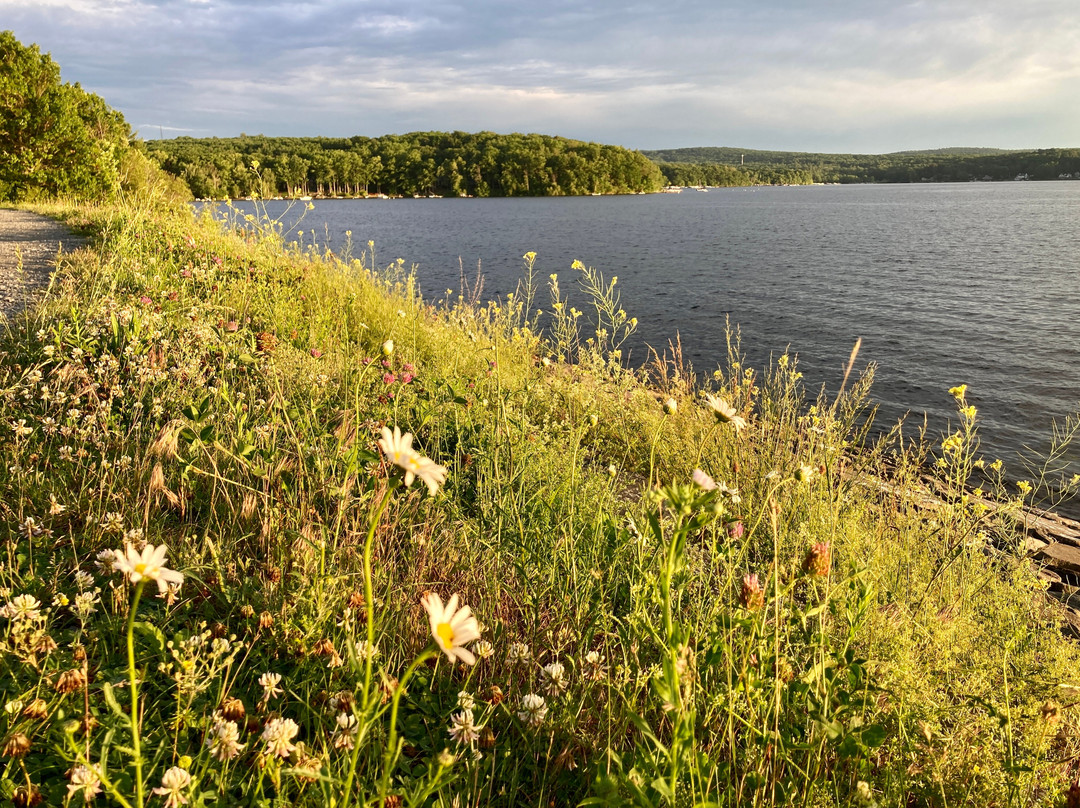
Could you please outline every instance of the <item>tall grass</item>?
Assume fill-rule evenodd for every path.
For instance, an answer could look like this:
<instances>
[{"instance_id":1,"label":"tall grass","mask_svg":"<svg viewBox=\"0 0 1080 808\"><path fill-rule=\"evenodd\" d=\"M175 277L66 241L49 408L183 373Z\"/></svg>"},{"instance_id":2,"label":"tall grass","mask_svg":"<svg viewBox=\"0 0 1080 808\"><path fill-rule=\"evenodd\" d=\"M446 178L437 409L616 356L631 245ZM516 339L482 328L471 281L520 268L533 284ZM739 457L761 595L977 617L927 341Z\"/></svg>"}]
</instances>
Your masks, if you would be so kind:
<instances>
[{"instance_id":1,"label":"tall grass","mask_svg":"<svg viewBox=\"0 0 1080 808\"><path fill-rule=\"evenodd\" d=\"M501 301L425 300L403 265L376 266L373 244L354 258L286 244L274 224L251 219L231 229L162 208L81 207L54 211L93 233L94 247L69 257L42 304L11 324L1 343L0 515L7 537L0 575L5 616L0 676L4 702L1 795L17 805L98 802L132 805L1060 805L1076 775L1080 661L1017 538L964 488L979 458L977 414L956 394L960 428L939 451L946 504L924 508L917 484L927 445L864 445L872 373L854 381L838 399L806 401L795 356L760 371L744 367L734 340L731 359L704 391L675 355L636 373L621 366L618 347L635 325L602 273L581 266L541 287L527 253L519 293ZM447 654L420 601L428 591L469 605L479 621L474 665ZM377 441L384 426L411 433L416 454L447 469L443 485L411 484ZM162 546L184 584L158 590L156 568L135 558Z\"/></svg>"}]
</instances>

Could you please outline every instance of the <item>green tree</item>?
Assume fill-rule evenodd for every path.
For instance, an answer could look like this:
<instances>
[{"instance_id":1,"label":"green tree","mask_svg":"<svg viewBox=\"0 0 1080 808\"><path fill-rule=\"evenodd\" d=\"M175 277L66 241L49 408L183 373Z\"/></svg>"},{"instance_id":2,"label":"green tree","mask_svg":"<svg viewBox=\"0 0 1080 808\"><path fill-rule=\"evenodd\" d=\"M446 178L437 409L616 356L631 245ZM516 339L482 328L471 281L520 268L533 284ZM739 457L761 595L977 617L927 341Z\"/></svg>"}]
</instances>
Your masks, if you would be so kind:
<instances>
[{"instance_id":1,"label":"green tree","mask_svg":"<svg viewBox=\"0 0 1080 808\"><path fill-rule=\"evenodd\" d=\"M100 97L61 81L59 66L35 45L23 46L10 30L0 33L0 198L15 201L65 195L100 198L117 190L120 182L119 162L126 148L130 130L120 113L108 107Z\"/></svg>"}]
</instances>

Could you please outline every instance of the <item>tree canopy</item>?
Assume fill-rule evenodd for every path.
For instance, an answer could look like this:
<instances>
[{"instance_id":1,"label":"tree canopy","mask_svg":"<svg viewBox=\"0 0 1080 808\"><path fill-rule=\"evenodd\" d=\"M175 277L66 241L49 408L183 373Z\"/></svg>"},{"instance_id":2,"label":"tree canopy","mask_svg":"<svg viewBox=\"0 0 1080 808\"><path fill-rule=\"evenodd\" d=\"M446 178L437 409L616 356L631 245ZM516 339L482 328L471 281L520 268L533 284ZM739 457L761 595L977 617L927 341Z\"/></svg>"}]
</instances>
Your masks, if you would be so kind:
<instances>
[{"instance_id":1,"label":"tree canopy","mask_svg":"<svg viewBox=\"0 0 1080 808\"><path fill-rule=\"evenodd\" d=\"M62 83L59 67L48 54L42 54L37 45L23 46L10 30L0 33L0 198L15 201L57 196L101 197L116 189L120 183L119 160L127 145L129 129L121 113L112 109L97 95L85 91L77 84Z\"/></svg>"},{"instance_id":2,"label":"tree canopy","mask_svg":"<svg viewBox=\"0 0 1080 808\"><path fill-rule=\"evenodd\" d=\"M849 183L882 182L937 182L1028 179L1080 179L1080 148L1005 151L1000 149L957 147L919 151L907 151L876 155L864 154L841 154L765 151L724 147L694 147L690 148L643 152L652 159L659 162L669 183L683 185L723 185L818 182Z\"/></svg>"},{"instance_id":3,"label":"tree canopy","mask_svg":"<svg viewBox=\"0 0 1080 808\"><path fill-rule=\"evenodd\" d=\"M366 194L464 196L538 196L625 193L656 190L665 183L657 166L640 153L619 147L536 134L511 134L448 132L416 132L375 138L298 138L251 136L197 139L186 137L150 142L147 150L167 170L186 180L194 196L207 198L290 195L358 196Z\"/></svg>"}]
</instances>

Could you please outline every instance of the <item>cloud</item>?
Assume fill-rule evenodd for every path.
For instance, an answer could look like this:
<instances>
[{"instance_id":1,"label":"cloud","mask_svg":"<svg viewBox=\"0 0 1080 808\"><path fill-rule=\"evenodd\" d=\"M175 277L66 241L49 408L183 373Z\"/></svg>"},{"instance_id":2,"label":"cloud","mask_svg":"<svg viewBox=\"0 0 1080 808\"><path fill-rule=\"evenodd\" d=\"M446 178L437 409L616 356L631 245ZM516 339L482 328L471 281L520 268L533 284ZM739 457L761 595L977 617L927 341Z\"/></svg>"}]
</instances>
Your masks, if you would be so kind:
<instances>
[{"instance_id":1,"label":"cloud","mask_svg":"<svg viewBox=\"0 0 1080 808\"><path fill-rule=\"evenodd\" d=\"M611 0L525 4L504 0L395 2L334 0L266 4L252 0L0 0L0 11L22 41L37 41L59 61L67 80L78 80L134 119L209 134L379 134L412 128L534 130L648 147L700 144L762 146L869 151L948 144L899 142L899 138L958 137L949 144L1031 146L1067 143L1080 122L1071 90L1080 78L1080 20L1070 0L1031 0L1023 4L990 0L876 3L842 0L811 7L793 0L726 2L615 3Z\"/></svg>"}]
</instances>

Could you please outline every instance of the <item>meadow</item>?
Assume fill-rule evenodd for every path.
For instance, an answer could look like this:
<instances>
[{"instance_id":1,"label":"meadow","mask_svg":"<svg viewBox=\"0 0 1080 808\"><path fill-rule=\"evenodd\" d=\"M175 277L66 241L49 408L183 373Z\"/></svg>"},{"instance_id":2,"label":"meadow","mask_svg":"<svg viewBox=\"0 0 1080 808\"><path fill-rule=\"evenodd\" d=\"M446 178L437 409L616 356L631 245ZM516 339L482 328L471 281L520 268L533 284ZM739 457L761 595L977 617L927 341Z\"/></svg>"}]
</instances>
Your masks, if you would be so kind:
<instances>
[{"instance_id":1,"label":"meadow","mask_svg":"<svg viewBox=\"0 0 1080 808\"><path fill-rule=\"evenodd\" d=\"M92 247L64 257L47 295L0 336L0 516L7 539L0 569L1 800L26 805L477 806L1080 805L1080 658L1009 514L1031 493L978 451L978 415L957 379L955 429L944 437L899 430L869 445L873 372L853 373L836 399L808 396L792 354L761 370L746 366L733 333L727 363L702 381L673 348L638 370L624 367L620 347L638 324L615 279L579 263L543 278L526 252L517 293L486 302L475 285L424 296L405 262L382 264L371 242L331 255L302 230L290 244L272 220L239 215L229 227L144 198L116 204L37 207L88 233ZM924 507L918 475L931 469L951 493L938 507ZM979 502L982 492L1002 503L993 513Z\"/></svg>"}]
</instances>

